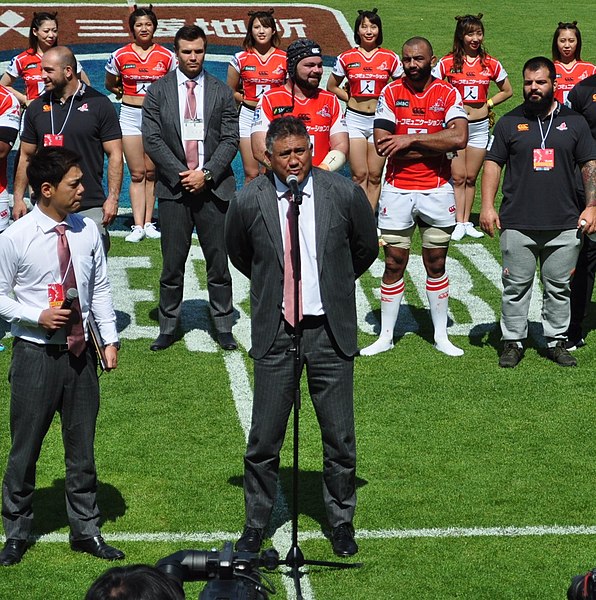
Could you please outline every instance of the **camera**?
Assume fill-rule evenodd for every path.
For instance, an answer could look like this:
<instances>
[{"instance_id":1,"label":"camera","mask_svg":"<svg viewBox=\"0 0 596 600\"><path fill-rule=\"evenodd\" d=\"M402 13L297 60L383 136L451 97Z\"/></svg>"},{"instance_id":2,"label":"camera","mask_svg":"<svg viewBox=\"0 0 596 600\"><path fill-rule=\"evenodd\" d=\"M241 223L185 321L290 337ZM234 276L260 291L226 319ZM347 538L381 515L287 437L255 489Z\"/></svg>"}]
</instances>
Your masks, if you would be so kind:
<instances>
[{"instance_id":1,"label":"camera","mask_svg":"<svg viewBox=\"0 0 596 600\"><path fill-rule=\"evenodd\" d=\"M567 592L567 596L568 600L596 600L596 568L583 575L573 577L571 584Z\"/></svg>"},{"instance_id":2,"label":"camera","mask_svg":"<svg viewBox=\"0 0 596 600\"><path fill-rule=\"evenodd\" d=\"M225 542L222 550L218 551L214 549L210 551L184 550L175 553L158 561L156 568L175 580L182 589L184 581L209 581L199 596L199 600L267 600L269 595L277 592L269 579L260 571L261 567L271 571L279 566L279 555L275 549L269 549L260 554L244 552L234 552L232 542Z\"/></svg>"}]
</instances>

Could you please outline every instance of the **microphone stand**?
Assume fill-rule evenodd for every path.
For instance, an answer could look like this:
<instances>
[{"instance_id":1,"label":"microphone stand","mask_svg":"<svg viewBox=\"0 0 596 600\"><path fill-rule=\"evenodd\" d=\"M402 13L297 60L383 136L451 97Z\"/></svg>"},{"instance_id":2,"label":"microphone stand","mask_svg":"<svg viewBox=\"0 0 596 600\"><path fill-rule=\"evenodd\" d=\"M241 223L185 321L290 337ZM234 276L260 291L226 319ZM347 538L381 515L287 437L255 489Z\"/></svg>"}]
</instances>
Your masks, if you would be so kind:
<instances>
[{"instance_id":1,"label":"microphone stand","mask_svg":"<svg viewBox=\"0 0 596 600\"><path fill-rule=\"evenodd\" d=\"M329 561L307 560L298 544L298 506L299 488L298 484L299 470L299 411L301 407L300 381L301 375L301 352L302 332L299 313L299 287L300 277L295 276L293 289L294 303L294 332L291 337L292 345L288 352L293 354L294 359L293 382L293 461L292 484L292 544L285 559L279 563L289 565L294 583L297 600L303 600L300 582L301 573L300 568L305 565L311 565L344 569L361 567L363 563L348 563ZM291 250L291 258L294 274L301 274L301 266L299 236L299 224L300 206L302 202L302 192L298 187L298 192L290 202L291 209L294 215L291 232L291 236L294 241Z\"/></svg>"}]
</instances>

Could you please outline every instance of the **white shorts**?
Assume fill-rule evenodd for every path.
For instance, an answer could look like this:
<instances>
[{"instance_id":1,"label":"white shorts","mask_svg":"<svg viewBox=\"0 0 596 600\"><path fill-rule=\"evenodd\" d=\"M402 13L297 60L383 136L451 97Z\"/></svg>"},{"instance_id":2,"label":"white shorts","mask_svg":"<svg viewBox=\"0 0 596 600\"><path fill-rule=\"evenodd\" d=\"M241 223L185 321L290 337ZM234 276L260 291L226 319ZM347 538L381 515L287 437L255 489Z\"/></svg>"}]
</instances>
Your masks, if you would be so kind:
<instances>
[{"instance_id":1,"label":"white shorts","mask_svg":"<svg viewBox=\"0 0 596 600\"><path fill-rule=\"evenodd\" d=\"M250 138L251 134L251 128L254 116L255 111L244 104L242 104L240 108L239 117L239 132L240 138Z\"/></svg>"},{"instance_id":2,"label":"white shorts","mask_svg":"<svg viewBox=\"0 0 596 600\"><path fill-rule=\"evenodd\" d=\"M347 107L345 117L350 139L365 139L372 143L373 143L373 127L375 114L368 115L353 110Z\"/></svg>"},{"instance_id":3,"label":"white shorts","mask_svg":"<svg viewBox=\"0 0 596 600\"><path fill-rule=\"evenodd\" d=\"M9 201L9 195L7 190L0 193L0 232L4 231L9 225L10 214Z\"/></svg>"},{"instance_id":4,"label":"white shorts","mask_svg":"<svg viewBox=\"0 0 596 600\"><path fill-rule=\"evenodd\" d=\"M414 225L418 217L429 225L442 228L455 226L455 200L452 183L448 183L439 188L420 191L399 189L386 182L383 185L379 203L378 226L381 230L399 231L407 229Z\"/></svg>"},{"instance_id":5,"label":"white shorts","mask_svg":"<svg viewBox=\"0 0 596 600\"><path fill-rule=\"evenodd\" d=\"M142 127L142 108L128 105L122 104L120 110L120 118L119 120L123 136L138 136L142 135L141 125Z\"/></svg>"},{"instance_id":6,"label":"white shorts","mask_svg":"<svg viewBox=\"0 0 596 600\"><path fill-rule=\"evenodd\" d=\"M489 119L487 118L477 121L468 122L468 141L467 145L475 148L486 149L488 145L489 137Z\"/></svg>"}]
</instances>

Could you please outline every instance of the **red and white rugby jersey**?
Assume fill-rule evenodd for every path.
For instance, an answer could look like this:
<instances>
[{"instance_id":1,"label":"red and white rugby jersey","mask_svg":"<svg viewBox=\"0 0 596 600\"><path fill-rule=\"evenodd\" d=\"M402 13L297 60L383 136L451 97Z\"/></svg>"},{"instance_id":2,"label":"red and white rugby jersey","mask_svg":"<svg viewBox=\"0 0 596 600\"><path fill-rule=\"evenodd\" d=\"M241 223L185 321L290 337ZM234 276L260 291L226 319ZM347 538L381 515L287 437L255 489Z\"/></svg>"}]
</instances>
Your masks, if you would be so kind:
<instances>
[{"instance_id":1,"label":"red and white rugby jersey","mask_svg":"<svg viewBox=\"0 0 596 600\"><path fill-rule=\"evenodd\" d=\"M284 84L286 77L286 52L276 48L263 62L259 54L253 51L242 51L235 54L230 62L231 66L239 73L243 85L244 97L247 102L258 102L263 94L271 89L279 87Z\"/></svg>"},{"instance_id":2,"label":"red and white rugby jersey","mask_svg":"<svg viewBox=\"0 0 596 600\"><path fill-rule=\"evenodd\" d=\"M403 72L402 64L397 54L389 50L380 48L370 57L366 57L357 46L341 54L337 58L332 73L340 78L346 77L349 84L350 96L358 98L378 97L385 85L389 82L390 78L399 78Z\"/></svg>"},{"instance_id":3,"label":"red and white rugby jersey","mask_svg":"<svg viewBox=\"0 0 596 600\"><path fill-rule=\"evenodd\" d=\"M12 93L4 87L0 85L0 128L11 128L18 131L20 124L20 103ZM0 159L0 195L3 195L7 187L7 157Z\"/></svg>"},{"instance_id":4,"label":"red and white rugby jersey","mask_svg":"<svg viewBox=\"0 0 596 600\"><path fill-rule=\"evenodd\" d=\"M174 54L169 50L156 43L144 59L139 56L131 43L113 53L109 58L105 67L106 71L121 78L124 96L144 97L150 84L176 68L177 63Z\"/></svg>"},{"instance_id":5,"label":"red and white rugby jersey","mask_svg":"<svg viewBox=\"0 0 596 600\"><path fill-rule=\"evenodd\" d=\"M313 147L313 163L316 167L323 161L330 149L330 136L336 133L348 132L337 97L333 94L324 90L319 90L315 96L302 100L294 96L286 88L282 87L268 91L262 97L255 111L251 132L266 132L272 120L284 116L293 116L302 120L307 128Z\"/></svg>"},{"instance_id":6,"label":"red and white rugby jersey","mask_svg":"<svg viewBox=\"0 0 596 600\"><path fill-rule=\"evenodd\" d=\"M596 66L590 63L583 61L577 61L573 66L569 67L559 61L555 61L557 88L555 92L555 99L562 103L566 102L568 94L576 84L590 76L596 74Z\"/></svg>"},{"instance_id":7,"label":"red and white rugby jersey","mask_svg":"<svg viewBox=\"0 0 596 600\"><path fill-rule=\"evenodd\" d=\"M390 134L430 134L442 131L450 121L456 118L467 118L459 92L447 82L435 78L424 92L417 92L412 89L406 80L402 78L387 85L382 92L377 105L374 126L386 129L389 121L395 129ZM448 182L451 176L450 160L443 154L422 159L402 160L390 158L387 165L386 181L396 187L402 189L422 190L438 188Z\"/></svg>"},{"instance_id":8,"label":"red and white rugby jersey","mask_svg":"<svg viewBox=\"0 0 596 600\"><path fill-rule=\"evenodd\" d=\"M506 79L508 74L498 60L490 56L486 56L482 65L480 57L476 57L472 62L464 60L461 71L455 72L453 54L442 57L433 70L433 75L440 79L445 79L457 89L462 97L464 104L472 104L487 101L490 81L500 82Z\"/></svg>"}]
</instances>

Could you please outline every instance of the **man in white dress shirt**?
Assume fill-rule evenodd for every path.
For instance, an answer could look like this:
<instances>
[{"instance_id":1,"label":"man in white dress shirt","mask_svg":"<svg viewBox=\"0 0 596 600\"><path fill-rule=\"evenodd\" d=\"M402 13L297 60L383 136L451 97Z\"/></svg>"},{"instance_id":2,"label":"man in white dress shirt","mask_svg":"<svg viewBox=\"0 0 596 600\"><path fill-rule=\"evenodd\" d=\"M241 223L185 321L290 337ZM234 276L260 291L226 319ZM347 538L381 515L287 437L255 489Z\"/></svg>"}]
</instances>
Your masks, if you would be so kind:
<instances>
[{"instance_id":1,"label":"man in white dress shirt","mask_svg":"<svg viewBox=\"0 0 596 600\"><path fill-rule=\"evenodd\" d=\"M26 550L33 523L32 499L35 485L35 469L43 440L57 411L61 416L66 468L66 505L70 528L71 549L108 560L124 559L123 552L105 543L99 531L100 514L96 500L97 480L94 456L95 427L99 406L99 388L97 374L97 358L92 344L87 344L85 332L89 313L93 313L105 346L106 369L116 369L119 344L115 316L100 233L93 220L75 213L80 207L84 190L79 155L63 147L47 147L30 158L26 174L38 201L33 210L10 226L0 237L0 316L10 323L14 341L10 374L11 396L10 419L12 444L3 483L2 514L6 543L0 555L0 565L9 566L19 562ZM63 307L66 299L70 299L70 308Z\"/></svg>"}]
</instances>

